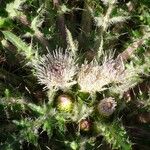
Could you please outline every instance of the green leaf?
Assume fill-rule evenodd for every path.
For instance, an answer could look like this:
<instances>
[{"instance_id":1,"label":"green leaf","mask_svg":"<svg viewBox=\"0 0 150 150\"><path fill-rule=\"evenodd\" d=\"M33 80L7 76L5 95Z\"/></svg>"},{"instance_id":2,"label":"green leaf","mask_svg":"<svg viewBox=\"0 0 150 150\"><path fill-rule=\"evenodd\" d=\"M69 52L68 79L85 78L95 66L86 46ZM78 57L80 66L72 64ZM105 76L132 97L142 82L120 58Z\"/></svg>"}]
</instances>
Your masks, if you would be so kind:
<instances>
[{"instance_id":1,"label":"green leaf","mask_svg":"<svg viewBox=\"0 0 150 150\"><path fill-rule=\"evenodd\" d=\"M16 35L9 31L2 31L2 32L7 40L11 42L12 44L18 48L18 52L21 52L26 58L27 59L32 61L33 57L33 53L34 54L32 49L30 48L32 47L30 47L18 37Z\"/></svg>"},{"instance_id":2,"label":"green leaf","mask_svg":"<svg viewBox=\"0 0 150 150\"><path fill-rule=\"evenodd\" d=\"M4 18L0 17L0 29L3 29L12 28L13 24L12 26L12 21L8 18Z\"/></svg>"},{"instance_id":3,"label":"green leaf","mask_svg":"<svg viewBox=\"0 0 150 150\"><path fill-rule=\"evenodd\" d=\"M130 19L130 17L128 16L116 16L118 17L114 17L109 20L109 25L112 25L118 23L124 22Z\"/></svg>"},{"instance_id":4,"label":"green leaf","mask_svg":"<svg viewBox=\"0 0 150 150\"><path fill-rule=\"evenodd\" d=\"M18 15L20 15L20 12L18 11L20 7L26 0L15 0L14 2L10 3L9 2L6 6L6 10L11 18L16 17Z\"/></svg>"},{"instance_id":5,"label":"green leaf","mask_svg":"<svg viewBox=\"0 0 150 150\"><path fill-rule=\"evenodd\" d=\"M43 129L45 132L46 130L49 137L50 138L52 136L53 132L52 128L52 124L51 120L46 120L43 125Z\"/></svg>"},{"instance_id":6,"label":"green leaf","mask_svg":"<svg viewBox=\"0 0 150 150\"><path fill-rule=\"evenodd\" d=\"M123 126L117 121L115 122L114 120L114 122L110 124L98 123L97 126L98 131L101 132L101 133L104 137L106 141L112 145L112 149L120 149L125 150L129 150L133 149L131 147L132 143L131 143L125 130Z\"/></svg>"},{"instance_id":7,"label":"green leaf","mask_svg":"<svg viewBox=\"0 0 150 150\"><path fill-rule=\"evenodd\" d=\"M74 141L70 143L70 148L71 146L72 150L77 150L78 146L78 144Z\"/></svg>"},{"instance_id":8,"label":"green leaf","mask_svg":"<svg viewBox=\"0 0 150 150\"><path fill-rule=\"evenodd\" d=\"M45 113L45 108L44 108L40 106L34 105L36 104L29 103L28 106L29 107L34 111L42 115Z\"/></svg>"}]
</instances>

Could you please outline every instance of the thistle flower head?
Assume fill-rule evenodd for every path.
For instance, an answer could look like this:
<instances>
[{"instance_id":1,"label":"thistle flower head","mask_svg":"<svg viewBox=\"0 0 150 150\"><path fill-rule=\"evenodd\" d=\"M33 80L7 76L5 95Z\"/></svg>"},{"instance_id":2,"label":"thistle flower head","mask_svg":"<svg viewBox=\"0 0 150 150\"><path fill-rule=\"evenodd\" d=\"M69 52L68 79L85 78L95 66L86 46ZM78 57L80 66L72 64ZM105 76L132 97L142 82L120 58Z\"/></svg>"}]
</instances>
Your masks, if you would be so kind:
<instances>
[{"instance_id":1,"label":"thistle flower head","mask_svg":"<svg viewBox=\"0 0 150 150\"><path fill-rule=\"evenodd\" d=\"M102 100L101 100L98 106L98 110L101 115L106 116L111 116L109 115L113 114L113 112L114 112L116 108L115 108L117 104L115 100L111 97L107 98L106 98Z\"/></svg>"},{"instance_id":2,"label":"thistle flower head","mask_svg":"<svg viewBox=\"0 0 150 150\"><path fill-rule=\"evenodd\" d=\"M108 84L108 83L105 77L106 76L103 76L101 72L101 68L96 61L92 61L91 63L87 64L87 62L86 62L82 65L78 74L78 79L77 79L79 86L80 84L81 91L85 92L94 93L97 91L101 91L105 89L102 87Z\"/></svg>"},{"instance_id":3,"label":"thistle flower head","mask_svg":"<svg viewBox=\"0 0 150 150\"><path fill-rule=\"evenodd\" d=\"M73 79L73 78L76 73L77 68L74 57L69 53L66 52L66 51L63 53L62 49L57 49L51 54L50 52L46 55L43 56L39 62L35 66L37 73L38 80L40 84L44 84L46 89L53 89L51 88L58 89L64 89L68 88L72 85L76 83Z\"/></svg>"},{"instance_id":4,"label":"thistle flower head","mask_svg":"<svg viewBox=\"0 0 150 150\"><path fill-rule=\"evenodd\" d=\"M108 79L111 84L111 82L115 82L118 83L121 79L122 81L122 79L124 75L125 68L123 62L120 60L108 59L110 60L105 61L102 65L102 73L107 79L107 81Z\"/></svg>"}]
</instances>

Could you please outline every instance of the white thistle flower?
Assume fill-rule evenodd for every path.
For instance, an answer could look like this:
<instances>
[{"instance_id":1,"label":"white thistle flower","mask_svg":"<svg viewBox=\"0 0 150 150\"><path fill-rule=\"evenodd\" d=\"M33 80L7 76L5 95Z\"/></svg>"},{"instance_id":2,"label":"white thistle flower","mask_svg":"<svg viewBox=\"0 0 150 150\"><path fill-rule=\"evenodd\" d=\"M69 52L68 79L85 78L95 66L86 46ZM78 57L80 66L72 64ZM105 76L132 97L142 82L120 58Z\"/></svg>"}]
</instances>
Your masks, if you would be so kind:
<instances>
[{"instance_id":1,"label":"white thistle flower","mask_svg":"<svg viewBox=\"0 0 150 150\"><path fill-rule=\"evenodd\" d=\"M113 114L113 112L114 112L116 108L115 108L117 105L116 100L115 102L114 98L110 97L108 98L104 98L106 99L101 100L98 106L98 110L101 115L106 116L111 116L109 115Z\"/></svg>"},{"instance_id":2,"label":"white thistle flower","mask_svg":"<svg viewBox=\"0 0 150 150\"><path fill-rule=\"evenodd\" d=\"M90 63L89 64L86 62L82 65L79 72L78 73L77 79L79 86L80 84L81 91L85 92L94 93L97 91L102 91L106 89L104 86L109 84L112 83L118 83L122 82L123 79L125 75L125 68L122 60L120 59L115 59L115 60L110 57L106 57L103 62L101 66L95 61L93 61Z\"/></svg>"},{"instance_id":3,"label":"white thistle flower","mask_svg":"<svg viewBox=\"0 0 150 150\"><path fill-rule=\"evenodd\" d=\"M105 78L101 72L101 68L96 61L93 61L90 63L88 65L86 61L81 67L79 73L78 71L78 75L77 79L79 86L80 84L81 91L85 92L94 93L97 91L103 91L105 88L102 87L108 84L108 82L107 78Z\"/></svg>"},{"instance_id":4,"label":"white thistle flower","mask_svg":"<svg viewBox=\"0 0 150 150\"><path fill-rule=\"evenodd\" d=\"M73 79L74 75L75 75L77 70L77 66L75 60L75 58L69 53L65 51L63 54L63 50L59 48L54 51L52 55L50 52L46 55L43 56L35 66L37 73L38 80L40 84L44 84L46 89L53 89L51 88L58 89L67 89L71 87L72 85L76 83Z\"/></svg>"}]
</instances>

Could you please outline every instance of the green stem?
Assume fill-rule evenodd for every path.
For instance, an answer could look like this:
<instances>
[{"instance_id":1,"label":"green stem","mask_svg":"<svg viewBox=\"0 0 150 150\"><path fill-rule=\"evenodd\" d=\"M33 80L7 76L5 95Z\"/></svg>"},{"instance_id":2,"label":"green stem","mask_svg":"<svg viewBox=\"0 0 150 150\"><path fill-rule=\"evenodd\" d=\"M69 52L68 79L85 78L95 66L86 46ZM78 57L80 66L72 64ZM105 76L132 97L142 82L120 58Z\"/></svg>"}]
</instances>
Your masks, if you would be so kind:
<instances>
[{"instance_id":1,"label":"green stem","mask_svg":"<svg viewBox=\"0 0 150 150\"><path fill-rule=\"evenodd\" d=\"M116 0L113 0L113 1L110 5L109 3L109 6L105 15L103 18L103 23L102 27L99 27L98 30L98 36L100 37L97 43L95 44L98 45L98 48L96 46L96 49L98 49L98 52L97 51L98 59L99 59L103 53L104 38L104 35L107 30L107 29L109 25L110 16L114 7L114 2Z\"/></svg>"}]
</instances>

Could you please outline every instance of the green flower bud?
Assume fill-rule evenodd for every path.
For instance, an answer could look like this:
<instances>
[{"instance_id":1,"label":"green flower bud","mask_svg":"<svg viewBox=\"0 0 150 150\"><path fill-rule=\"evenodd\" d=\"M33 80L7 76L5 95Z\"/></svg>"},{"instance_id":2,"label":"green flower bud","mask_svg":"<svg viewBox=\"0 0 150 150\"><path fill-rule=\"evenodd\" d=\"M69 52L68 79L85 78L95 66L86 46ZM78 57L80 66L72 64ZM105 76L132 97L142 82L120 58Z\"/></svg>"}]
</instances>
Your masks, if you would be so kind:
<instances>
[{"instance_id":1,"label":"green flower bud","mask_svg":"<svg viewBox=\"0 0 150 150\"><path fill-rule=\"evenodd\" d=\"M71 97L67 95L63 94L63 95L58 96L57 101L57 108L59 111L70 112L72 110L73 106L73 102Z\"/></svg>"}]
</instances>

